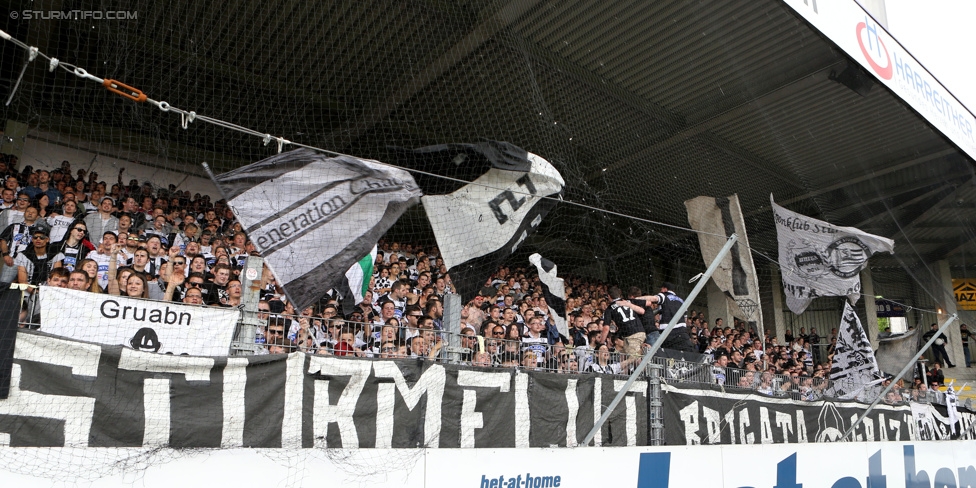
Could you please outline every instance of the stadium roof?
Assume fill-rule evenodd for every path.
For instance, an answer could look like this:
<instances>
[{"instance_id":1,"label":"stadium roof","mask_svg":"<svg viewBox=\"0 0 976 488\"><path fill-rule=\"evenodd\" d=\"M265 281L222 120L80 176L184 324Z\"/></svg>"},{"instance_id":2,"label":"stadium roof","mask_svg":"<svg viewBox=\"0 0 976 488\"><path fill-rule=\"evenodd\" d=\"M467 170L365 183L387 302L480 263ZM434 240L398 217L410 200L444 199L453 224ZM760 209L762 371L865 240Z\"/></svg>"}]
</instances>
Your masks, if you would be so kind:
<instances>
[{"instance_id":1,"label":"stadium roof","mask_svg":"<svg viewBox=\"0 0 976 488\"><path fill-rule=\"evenodd\" d=\"M793 210L896 239L896 256L872 259L873 266L904 266L946 258L955 266L965 265L976 248L976 190L972 160L885 86L875 84L851 59L780 0L749 0L694 3L681 0L646 2L583 0L440 1L345 0L326 3L236 1L219 7L188 0L127 2L124 9L138 11L139 21L97 25L92 30L73 22L8 22L7 31L93 72L97 69L172 104L286 138L337 151L381 159L387 145L414 146L489 138L510 141L551 160L567 179L566 199L644 219L687 227L683 201L699 195L740 195L753 247L775 253L769 195ZM192 172L200 160L216 161L219 170L273 154L251 137L197 124L184 131L177 120L149 106L140 107L66 75L47 75L39 67L8 118L27 118L43 130L163 152ZM618 259L695 243L689 233L565 205L555 211L532 246L555 260ZM4 78L13 78L22 60L3 47ZM570 237L582 229L621 237L592 243ZM847 70L855 80L846 85L831 79Z\"/></svg>"}]
</instances>

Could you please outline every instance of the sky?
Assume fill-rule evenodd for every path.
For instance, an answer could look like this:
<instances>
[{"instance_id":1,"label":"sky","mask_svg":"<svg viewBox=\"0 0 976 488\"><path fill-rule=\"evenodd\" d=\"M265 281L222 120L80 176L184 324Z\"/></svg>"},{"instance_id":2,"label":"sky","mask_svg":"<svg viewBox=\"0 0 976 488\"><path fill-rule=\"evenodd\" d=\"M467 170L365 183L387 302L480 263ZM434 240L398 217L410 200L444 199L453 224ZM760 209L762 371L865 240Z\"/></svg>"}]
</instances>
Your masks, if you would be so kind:
<instances>
[{"instance_id":1,"label":"sky","mask_svg":"<svg viewBox=\"0 0 976 488\"><path fill-rule=\"evenodd\" d=\"M976 48L976 0L885 0L888 31L972 113L976 113L976 65L973 54Z\"/></svg>"}]
</instances>

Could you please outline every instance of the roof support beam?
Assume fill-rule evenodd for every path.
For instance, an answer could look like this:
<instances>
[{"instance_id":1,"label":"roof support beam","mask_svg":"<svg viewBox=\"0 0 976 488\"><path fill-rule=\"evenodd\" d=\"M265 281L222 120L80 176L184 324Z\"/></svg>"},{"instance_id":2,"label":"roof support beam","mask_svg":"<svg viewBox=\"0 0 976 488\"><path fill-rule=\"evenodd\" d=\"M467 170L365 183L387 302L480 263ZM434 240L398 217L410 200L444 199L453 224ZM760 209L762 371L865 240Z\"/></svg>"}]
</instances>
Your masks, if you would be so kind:
<instances>
[{"instance_id":1,"label":"roof support beam","mask_svg":"<svg viewBox=\"0 0 976 488\"><path fill-rule=\"evenodd\" d=\"M462 39L445 50L419 73L415 75L409 74L391 83L395 88L387 98L365 111L364 117L355 120L353 126L339 129L334 131L326 137L326 147L345 148L387 117L399 106L428 86L442 75L493 37L496 33L513 23L537 4L541 0L512 0L496 12L486 18Z\"/></svg>"},{"instance_id":2,"label":"roof support beam","mask_svg":"<svg viewBox=\"0 0 976 488\"><path fill-rule=\"evenodd\" d=\"M944 205L957 199L959 192L969 186L973 180L971 176L961 182L951 191L936 203L923 212L919 214L905 224L901 224L897 221L893 223L883 235L894 237L900 235L905 237L909 237L909 232L929 218L943 211Z\"/></svg>"},{"instance_id":3,"label":"roof support beam","mask_svg":"<svg viewBox=\"0 0 976 488\"><path fill-rule=\"evenodd\" d=\"M831 63L793 81L780 86L768 92L759 95L749 101L724 112L703 120L690 126L684 127L662 140L610 165L604 170L595 171L587 176L589 183L605 174L644 160L658 152L693 138L697 137L748 113L759 110L763 107L775 104L800 92L808 90L825 81L825 74L841 65L839 63ZM801 187L796 181L790 181L791 186Z\"/></svg>"}]
</instances>

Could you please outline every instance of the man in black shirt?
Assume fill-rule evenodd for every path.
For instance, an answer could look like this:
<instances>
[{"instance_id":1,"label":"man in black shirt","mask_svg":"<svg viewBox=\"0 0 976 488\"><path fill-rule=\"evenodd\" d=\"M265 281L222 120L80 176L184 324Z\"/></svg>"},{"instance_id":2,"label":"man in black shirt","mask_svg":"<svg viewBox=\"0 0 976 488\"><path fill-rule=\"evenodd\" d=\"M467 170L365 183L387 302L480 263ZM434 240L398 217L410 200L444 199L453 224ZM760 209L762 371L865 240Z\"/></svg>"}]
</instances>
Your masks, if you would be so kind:
<instances>
[{"instance_id":1,"label":"man in black shirt","mask_svg":"<svg viewBox=\"0 0 976 488\"><path fill-rule=\"evenodd\" d=\"M683 299L677 296L673 291L674 285L669 282L663 282L659 294L648 296L638 297L638 299L644 300L651 305L658 305L658 312L661 316L660 321L661 327L665 327L675 316L683 304ZM696 350L688 335L687 329L684 317L678 317L675 326L662 345L663 348L687 352L695 352Z\"/></svg>"},{"instance_id":2,"label":"man in black shirt","mask_svg":"<svg viewBox=\"0 0 976 488\"><path fill-rule=\"evenodd\" d=\"M955 368L955 365L950 362L945 346L948 340L944 334L938 333L938 325L936 323L932 323L930 327L930 331L926 332L922 337L926 342L937 334L939 335L931 347L934 357L936 363L940 363L944 361L944 364L949 368Z\"/></svg>"},{"instance_id":3,"label":"man in black shirt","mask_svg":"<svg viewBox=\"0 0 976 488\"><path fill-rule=\"evenodd\" d=\"M624 352L631 356L637 356L642 354L641 348L646 336L642 323L639 316L645 313L644 309L627 300L623 300L621 290L615 286L609 289L608 293L612 301L604 313L604 323L609 324L613 321L617 326L617 335L624 338L625 343Z\"/></svg>"},{"instance_id":4,"label":"man in black shirt","mask_svg":"<svg viewBox=\"0 0 976 488\"><path fill-rule=\"evenodd\" d=\"M972 333L968 328L967 324L962 324L960 327L960 332L966 366L967 368L971 366L971 356L969 344Z\"/></svg>"}]
</instances>

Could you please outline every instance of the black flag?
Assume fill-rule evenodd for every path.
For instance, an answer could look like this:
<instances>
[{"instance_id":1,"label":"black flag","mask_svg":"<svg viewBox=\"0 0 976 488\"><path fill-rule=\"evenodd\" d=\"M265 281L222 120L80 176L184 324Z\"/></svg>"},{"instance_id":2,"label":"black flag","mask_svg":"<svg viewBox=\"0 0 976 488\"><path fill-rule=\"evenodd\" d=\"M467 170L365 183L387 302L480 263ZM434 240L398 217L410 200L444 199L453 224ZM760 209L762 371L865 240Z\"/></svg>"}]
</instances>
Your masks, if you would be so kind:
<instances>
[{"instance_id":1,"label":"black flag","mask_svg":"<svg viewBox=\"0 0 976 488\"><path fill-rule=\"evenodd\" d=\"M506 142L486 141L475 144L452 144L432 146L413 150L397 149L400 165L449 178L436 178L418 174L416 180L425 195L421 200L433 229L440 252L456 289L463 298L470 299L485 282L492 272L536 229L556 201L545 197L561 194L565 183L558 171L546 160Z\"/></svg>"}]
</instances>

